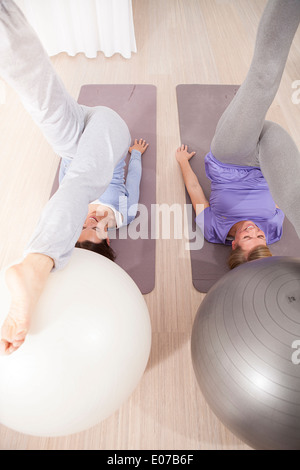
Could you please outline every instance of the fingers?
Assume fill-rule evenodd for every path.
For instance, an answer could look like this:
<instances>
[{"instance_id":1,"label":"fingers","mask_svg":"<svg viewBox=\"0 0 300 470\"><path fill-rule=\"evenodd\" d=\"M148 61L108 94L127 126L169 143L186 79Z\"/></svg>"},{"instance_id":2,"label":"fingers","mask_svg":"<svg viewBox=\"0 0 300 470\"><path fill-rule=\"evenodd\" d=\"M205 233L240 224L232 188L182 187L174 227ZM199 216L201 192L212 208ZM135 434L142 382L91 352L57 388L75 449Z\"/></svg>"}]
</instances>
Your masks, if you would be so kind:
<instances>
[{"instance_id":1,"label":"fingers","mask_svg":"<svg viewBox=\"0 0 300 470\"><path fill-rule=\"evenodd\" d=\"M2 355L6 354L6 351L8 348L9 343L7 341L3 340L1 340L0 343L0 355Z\"/></svg>"},{"instance_id":2,"label":"fingers","mask_svg":"<svg viewBox=\"0 0 300 470\"><path fill-rule=\"evenodd\" d=\"M142 145L144 149L147 149L149 145L149 143L146 143L144 139L142 143L141 145Z\"/></svg>"},{"instance_id":3,"label":"fingers","mask_svg":"<svg viewBox=\"0 0 300 470\"><path fill-rule=\"evenodd\" d=\"M146 141L142 139L140 139L138 143L140 145L144 148L146 148L150 145L147 143L146 142Z\"/></svg>"},{"instance_id":4,"label":"fingers","mask_svg":"<svg viewBox=\"0 0 300 470\"><path fill-rule=\"evenodd\" d=\"M5 355L10 354L15 351L24 343L28 330L17 324L8 316L2 327L1 332L2 337L0 343L0 355Z\"/></svg>"},{"instance_id":5,"label":"fingers","mask_svg":"<svg viewBox=\"0 0 300 470\"><path fill-rule=\"evenodd\" d=\"M179 151L188 151L188 146L183 144L176 150Z\"/></svg>"}]
</instances>

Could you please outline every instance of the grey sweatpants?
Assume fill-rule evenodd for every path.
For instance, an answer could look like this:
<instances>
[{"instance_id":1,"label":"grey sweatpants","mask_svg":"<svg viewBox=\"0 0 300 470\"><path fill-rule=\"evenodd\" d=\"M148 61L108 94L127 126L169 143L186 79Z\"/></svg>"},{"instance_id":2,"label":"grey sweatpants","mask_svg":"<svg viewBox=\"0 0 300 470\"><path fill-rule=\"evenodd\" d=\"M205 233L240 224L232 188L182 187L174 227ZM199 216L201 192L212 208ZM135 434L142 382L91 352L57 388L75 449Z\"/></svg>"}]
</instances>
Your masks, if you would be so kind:
<instances>
[{"instance_id":1,"label":"grey sweatpants","mask_svg":"<svg viewBox=\"0 0 300 470\"><path fill-rule=\"evenodd\" d=\"M300 239L300 154L294 142L287 132L278 124L264 120L278 89L292 42L300 21L300 0L269 0L260 21L257 33L254 55L246 78L232 101L219 120L211 146L212 153L216 158L224 163L232 163L250 166L259 166L268 184L274 200L294 226Z\"/></svg>"},{"instance_id":2,"label":"grey sweatpants","mask_svg":"<svg viewBox=\"0 0 300 470\"><path fill-rule=\"evenodd\" d=\"M127 125L116 112L106 107L97 107L91 108L79 105L67 92L62 82L54 71L50 60L35 33L16 4L11 0L0 0L0 75L18 94L24 106L39 127L54 150L59 156L71 160L68 172L58 190L45 207L24 255L34 252L49 255L54 261L57 270L66 264L79 237L88 211L88 204L101 196L110 183L115 167L128 151L131 140Z\"/></svg>"}]
</instances>

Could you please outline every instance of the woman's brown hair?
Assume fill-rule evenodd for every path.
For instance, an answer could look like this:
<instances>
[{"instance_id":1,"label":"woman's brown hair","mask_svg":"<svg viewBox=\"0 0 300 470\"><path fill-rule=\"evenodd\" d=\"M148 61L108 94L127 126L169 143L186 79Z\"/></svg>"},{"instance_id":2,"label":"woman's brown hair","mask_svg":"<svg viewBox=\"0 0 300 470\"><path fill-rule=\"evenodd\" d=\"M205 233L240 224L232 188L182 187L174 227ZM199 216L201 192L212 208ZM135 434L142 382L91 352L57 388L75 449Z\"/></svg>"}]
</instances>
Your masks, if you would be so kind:
<instances>
[{"instance_id":1,"label":"woman's brown hair","mask_svg":"<svg viewBox=\"0 0 300 470\"><path fill-rule=\"evenodd\" d=\"M88 250L93 251L101 255L106 257L112 261L115 261L116 255L114 251L108 244L106 239L99 243L94 243L90 241L78 242L74 245L78 248L80 248Z\"/></svg>"},{"instance_id":2,"label":"woman's brown hair","mask_svg":"<svg viewBox=\"0 0 300 470\"><path fill-rule=\"evenodd\" d=\"M247 256L245 251L241 248L239 247L234 250L232 250L230 257L229 255L228 264L230 269L233 269L238 266L249 261L257 260L258 259L272 256L272 254L268 247L269 246L263 246L261 245L249 252L248 256Z\"/></svg>"}]
</instances>

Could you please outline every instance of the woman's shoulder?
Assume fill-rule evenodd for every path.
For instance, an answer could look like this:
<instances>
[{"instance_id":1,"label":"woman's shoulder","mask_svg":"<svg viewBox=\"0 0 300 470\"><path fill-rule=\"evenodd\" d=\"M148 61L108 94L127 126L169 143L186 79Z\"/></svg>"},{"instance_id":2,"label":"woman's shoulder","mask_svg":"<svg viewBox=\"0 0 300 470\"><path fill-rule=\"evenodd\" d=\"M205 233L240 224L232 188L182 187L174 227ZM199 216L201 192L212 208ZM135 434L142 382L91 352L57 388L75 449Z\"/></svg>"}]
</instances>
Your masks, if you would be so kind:
<instances>
[{"instance_id":1,"label":"woman's shoulder","mask_svg":"<svg viewBox=\"0 0 300 470\"><path fill-rule=\"evenodd\" d=\"M227 240L227 235L230 229L234 222L233 222L227 218L223 218L216 214L213 210L211 205L203 210L195 219L196 223L201 230L206 240L211 243L223 244L226 245L231 244L231 240Z\"/></svg>"}]
</instances>

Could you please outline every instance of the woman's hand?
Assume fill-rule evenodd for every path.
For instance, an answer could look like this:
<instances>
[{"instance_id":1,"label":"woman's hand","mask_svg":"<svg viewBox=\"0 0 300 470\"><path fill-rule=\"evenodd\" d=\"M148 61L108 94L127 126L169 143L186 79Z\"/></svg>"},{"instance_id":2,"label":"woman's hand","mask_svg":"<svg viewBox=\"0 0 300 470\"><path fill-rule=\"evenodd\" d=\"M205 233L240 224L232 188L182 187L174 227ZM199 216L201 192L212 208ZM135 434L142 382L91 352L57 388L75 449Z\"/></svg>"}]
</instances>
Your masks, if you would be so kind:
<instances>
[{"instance_id":1,"label":"woman's hand","mask_svg":"<svg viewBox=\"0 0 300 470\"><path fill-rule=\"evenodd\" d=\"M138 142L136 138L133 146L129 148L129 152L131 153L133 149L138 150L142 155L145 152L149 145L149 144L144 141L146 140L140 139Z\"/></svg>"},{"instance_id":2,"label":"woman's hand","mask_svg":"<svg viewBox=\"0 0 300 470\"><path fill-rule=\"evenodd\" d=\"M188 153L188 146L186 145L180 145L182 146L178 148L175 155L177 162L180 163L183 161L188 161L197 153L195 152Z\"/></svg>"},{"instance_id":3,"label":"woman's hand","mask_svg":"<svg viewBox=\"0 0 300 470\"><path fill-rule=\"evenodd\" d=\"M182 145L182 146L178 148L175 155L180 167L185 185L186 188L191 200L194 209L196 214L197 215L202 212L205 208L209 207L209 202L206 198L201 186L196 175L192 169L189 160L194 156L196 152L188 152L188 148L186 145Z\"/></svg>"}]
</instances>

